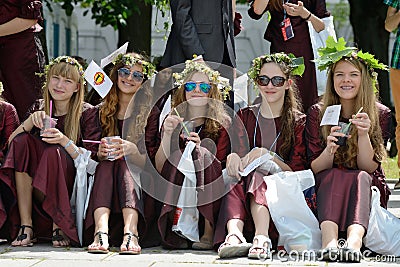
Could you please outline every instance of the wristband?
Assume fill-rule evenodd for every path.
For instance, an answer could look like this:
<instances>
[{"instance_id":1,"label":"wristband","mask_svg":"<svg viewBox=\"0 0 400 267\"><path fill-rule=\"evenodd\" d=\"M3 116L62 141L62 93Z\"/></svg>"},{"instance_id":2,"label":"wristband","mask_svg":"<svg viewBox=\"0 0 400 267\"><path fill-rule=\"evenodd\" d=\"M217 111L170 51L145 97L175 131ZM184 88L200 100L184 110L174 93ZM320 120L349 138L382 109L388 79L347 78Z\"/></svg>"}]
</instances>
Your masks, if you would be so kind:
<instances>
[{"instance_id":1,"label":"wristband","mask_svg":"<svg viewBox=\"0 0 400 267\"><path fill-rule=\"evenodd\" d=\"M64 145L64 149L66 149L73 143L72 140L69 140L65 146Z\"/></svg>"},{"instance_id":2,"label":"wristband","mask_svg":"<svg viewBox=\"0 0 400 267\"><path fill-rule=\"evenodd\" d=\"M309 15L304 19L307 21L309 20L312 14L310 11Z\"/></svg>"}]
</instances>

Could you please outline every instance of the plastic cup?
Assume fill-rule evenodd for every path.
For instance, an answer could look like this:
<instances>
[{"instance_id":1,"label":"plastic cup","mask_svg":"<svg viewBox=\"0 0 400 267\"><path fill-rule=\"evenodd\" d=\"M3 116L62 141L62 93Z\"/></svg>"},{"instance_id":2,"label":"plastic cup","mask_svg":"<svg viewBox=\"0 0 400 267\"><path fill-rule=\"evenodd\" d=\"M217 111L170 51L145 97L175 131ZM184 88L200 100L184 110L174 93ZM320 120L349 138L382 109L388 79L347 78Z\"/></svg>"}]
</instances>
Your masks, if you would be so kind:
<instances>
[{"instance_id":1,"label":"plastic cup","mask_svg":"<svg viewBox=\"0 0 400 267\"><path fill-rule=\"evenodd\" d=\"M189 133L194 131L194 125L193 121L185 121L182 123L186 126L182 128L182 132L184 137L184 139L186 139L191 136L187 133L189 132ZM186 132L185 128L186 127L187 130Z\"/></svg>"},{"instance_id":2,"label":"plastic cup","mask_svg":"<svg viewBox=\"0 0 400 267\"><path fill-rule=\"evenodd\" d=\"M55 127L57 123L57 119L53 118L52 118L49 116L47 114L43 120L43 127L41 128L40 135L44 135L43 134L46 129L53 128Z\"/></svg>"},{"instance_id":3,"label":"plastic cup","mask_svg":"<svg viewBox=\"0 0 400 267\"><path fill-rule=\"evenodd\" d=\"M119 138L120 140L120 136L108 136L110 137L105 137L106 141L108 145L116 145L120 143ZM117 149L114 147L110 149L109 150L107 154L107 159L111 161L114 161L116 156L111 152L115 152Z\"/></svg>"},{"instance_id":4,"label":"plastic cup","mask_svg":"<svg viewBox=\"0 0 400 267\"><path fill-rule=\"evenodd\" d=\"M348 135L350 131L351 125L348 128L347 125L348 125L347 123L339 122L339 125L337 125L341 127L341 129L337 131L345 134L345 136L337 137L338 141L335 142L336 144L340 146L344 146L346 143L348 136Z\"/></svg>"}]
</instances>

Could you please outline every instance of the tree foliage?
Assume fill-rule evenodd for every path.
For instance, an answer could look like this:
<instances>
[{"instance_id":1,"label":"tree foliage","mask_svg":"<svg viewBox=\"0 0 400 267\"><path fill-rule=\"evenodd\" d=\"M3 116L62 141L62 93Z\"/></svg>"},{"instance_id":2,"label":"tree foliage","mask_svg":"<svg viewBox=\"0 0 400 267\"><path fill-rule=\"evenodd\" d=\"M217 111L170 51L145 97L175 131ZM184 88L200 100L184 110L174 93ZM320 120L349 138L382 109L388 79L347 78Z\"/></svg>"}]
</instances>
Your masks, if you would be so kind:
<instances>
[{"instance_id":1,"label":"tree foliage","mask_svg":"<svg viewBox=\"0 0 400 267\"><path fill-rule=\"evenodd\" d=\"M87 9L84 13L86 16L90 8L92 14L92 19L94 19L96 24L103 26L112 26L116 30L121 26L126 26L128 18L135 14L141 15L141 11L136 1L128 0L44 0L48 3L53 2L58 2L65 11L67 15L71 15L76 5L80 5L82 7ZM157 7L161 11L164 17L166 11L169 9L169 0L140 0L143 4Z\"/></svg>"}]
</instances>

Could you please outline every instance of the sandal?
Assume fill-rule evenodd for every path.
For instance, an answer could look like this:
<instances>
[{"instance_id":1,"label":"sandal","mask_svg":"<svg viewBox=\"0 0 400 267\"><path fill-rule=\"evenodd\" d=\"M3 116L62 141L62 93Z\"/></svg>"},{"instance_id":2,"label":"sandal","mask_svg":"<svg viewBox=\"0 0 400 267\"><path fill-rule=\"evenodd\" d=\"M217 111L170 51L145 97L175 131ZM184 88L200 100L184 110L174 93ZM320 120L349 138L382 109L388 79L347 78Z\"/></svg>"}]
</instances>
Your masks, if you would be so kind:
<instances>
[{"instance_id":1,"label":"sandal","mask_svg":"<svg viewBox=\"0 0 400 267\"><path fill-rule=\"evenodd\" d=\"M339 258L339 249L336 247L328 247L326 248L318 250L316 255L318 260L321 261L332 262L336 262Z\"/></svg>"},{"instance_id":2,"label":"sandal","mask_svg":"<svg viewBox=\"0 0 400 267\"><path fill-rule=\"evenodd\" d=\"M271 250L272 244L270 238L264 235L255 235L253 239L253 244L249 250L248 257L250 259L267 259L271 258ZM253 252L253 250L262 250L262 252ZM253 245L255 240L257 240L257 245Z\"/></svg>"},{"instance_id":3,"label":"sandal","mask_svg":"<svg viewBox=\"0 0 400 267\"><path fill-rule=\"evenodd\" d=\"M197 250L212 250L213 246L212 241L203 237L201 239L200 237L200 242L194 242L192 245L192 249Z\"/></svg>"},{"instance_id":4,"label":"sandal","mask_svg":"<svg viewBox=\"0 0 400 267\"><path fill-rule=\"evenodd\" d=\"M218 249L218 256L221 258L242 257L247 255L249 248L253 245L249 243L248 244L242 233L238 232L239 233L231 233L226 236L225 241ZM232 236L236 237L241 243L237 244L232 244L228 241L231 236L232 238Z\"/></svg>"},{"instance_id":5,"label":"sandal","mask_svg":"<svg viewBox=\"0 0 400 267\"><path fill-rule=\"evenodd\" d=\"M358 263L363 259L363 256L360 250L349 248L339 248L339 256L338 258L339 262Z\"/></svg>"},{"instance_id":6,"label":"sandal","mask_svg":"<svg viewBox=\"0 0 400 267\"><path fill-rule=\"evenodd\" d=\"M30 243L17 245L11 245L15 247L17 246L28 247L32 247L34 242L35 244L37 241L37 239L34 234L33 227L28 225L22 225L21 224L20 229L21 234L18 235L16 241L22 241L28 238L28 234L26 233L25 232L25 228L29 228L32 230L32 234L30 237Z\"/></svg>"},{"instance_id":7,"label":"sandal","mask_svg":"<svg viewBox=\"0 0 400 267\"><path fill-rule=\"evenodd\" d=\"M53 231L52 241L53 243L53 247L58 248L64 247L68 247L70 245L70 241L63 233L61 229L62 228L55 228ZM66 245L55 245L54 243L55 241L59 242L64 241L68 242L67 243ZM61 231L61 235L60 233Z\"/></svg>"},{"instance_id":8,"label":"sandal","mask_svg":"<svg viewBox=\"0 0 400 267\"><path fill-rule=\"evenodd\" d=\"M135 249L131 247L130 248L130 244L133 236L134 237L135 237L139 243L139 236L135 234L131 233L126 233L125 232L124 237L127 236L127 241L125 245L123 244L121 245L119 254L122 255L138 255L141 253L141 249L139 245L139 249ZM126 249L127 250L123 250L124 246Z\"/></svg>"},{"instance_id":9,"label":"sandal","mask_svg":"<svg viewBox=\"0 0 400 267\"><path fill-rule=\"evenodd\" d=\"M93 246L94 240L92 244L88 246L88 253L99 254L107 254L109 251L109 246L106 247L108 248L103 247L104 241L103 243L102 235L104 235L108 236L108 233L102 232L103 231L99 231L95 233L94 238L95 239L97 235L98 237L98 238L100 246L95 246L94 244Z\"/></svg>"}]
</instances>

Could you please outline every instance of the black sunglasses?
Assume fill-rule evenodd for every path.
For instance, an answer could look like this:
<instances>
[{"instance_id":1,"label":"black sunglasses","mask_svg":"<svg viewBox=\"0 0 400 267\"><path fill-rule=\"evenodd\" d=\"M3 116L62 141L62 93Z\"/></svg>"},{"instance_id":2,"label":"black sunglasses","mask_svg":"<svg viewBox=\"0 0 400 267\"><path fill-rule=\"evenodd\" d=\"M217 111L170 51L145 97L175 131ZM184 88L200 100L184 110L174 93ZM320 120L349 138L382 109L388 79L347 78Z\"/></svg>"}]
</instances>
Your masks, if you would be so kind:
<instances>
[{"instance_id":1,"label":"black sunglasses","mask_svg":"<svg viewBox=\"0 0 400 267\"><path fill-rule=\"evenodd\" d=\"M118 69L118 74L121 78L125 78L126 79L131 75L132 75L132 79L138 82L142 82L144 77L142 73L137 71L135 71L131 72L129 69L125 68L122 68Z\"/></svg>"},{"instance_id":2,"label":"black sunglasses","mask_svg":"<svg viewBox=\"0 0 400 267\"><path fill-rule=\"evenodd\" d=\"M284 77L279 76L275 76L271 78L265 75L261 75L263 76L258 76L257 81L258 85L263 86L267 86L271 80L272 85L276 87L280 87L283 86L286 80Z\"/></svg>"}]
</instances>

